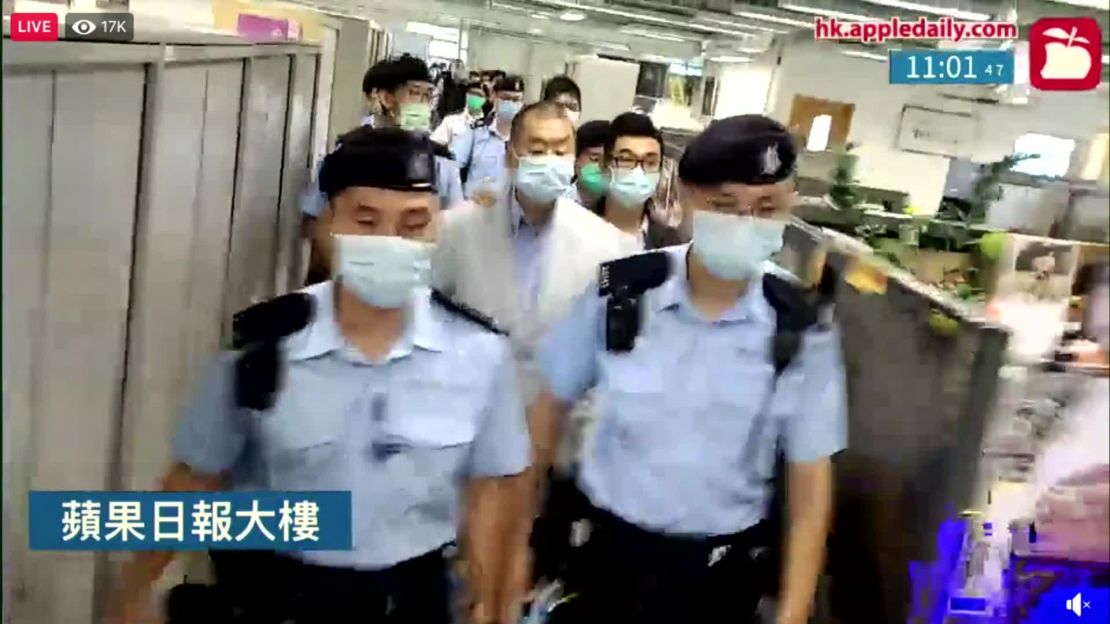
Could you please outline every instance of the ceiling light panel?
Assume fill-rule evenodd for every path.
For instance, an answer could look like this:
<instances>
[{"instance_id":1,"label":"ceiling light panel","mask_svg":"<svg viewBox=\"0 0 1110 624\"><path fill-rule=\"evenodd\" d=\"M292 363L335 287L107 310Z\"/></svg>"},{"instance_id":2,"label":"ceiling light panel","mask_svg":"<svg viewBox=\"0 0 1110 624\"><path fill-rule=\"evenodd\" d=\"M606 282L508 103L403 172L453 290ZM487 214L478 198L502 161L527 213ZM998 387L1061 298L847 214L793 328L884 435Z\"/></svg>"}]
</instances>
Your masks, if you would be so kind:
<instances>
[{"instance_id":1,"label":"ceiling light panel","mask_svg":"<svg viewBox=\"0 0 1110 624\"><path fill-rule=\"evenodd\" d=\"M743 18L798 28L813 28L813 24L812 20L805 20L773 14L753 11L733 11L732 15Z\"/></svg>"},{"instance_id":2,"label":"ceiling light panel","mask_svg":"<svg viewBox=\"0 0 1110 624\"><path fill-rule=\"evenodd\" d=\"M854 21L867 22L879 21L879 18L867 15L804 5L800 4L787 3L778 5L783 9L808 14L821 17L829 17Z\"/></svg>"},{"instance_id":3,"label":"ceiling light panel","mask_svg":"<svg viewBox=\"0 0 1110 624\"><path fill-rule=\"evenodd\" d=\"M914 12L953 17L957 19L975 21L982 21L990 19L991 15L985 13L963 10L956 7L948 7L904 0L863 0L871 4L901 9Z\"/></svg>"}]
</instances>

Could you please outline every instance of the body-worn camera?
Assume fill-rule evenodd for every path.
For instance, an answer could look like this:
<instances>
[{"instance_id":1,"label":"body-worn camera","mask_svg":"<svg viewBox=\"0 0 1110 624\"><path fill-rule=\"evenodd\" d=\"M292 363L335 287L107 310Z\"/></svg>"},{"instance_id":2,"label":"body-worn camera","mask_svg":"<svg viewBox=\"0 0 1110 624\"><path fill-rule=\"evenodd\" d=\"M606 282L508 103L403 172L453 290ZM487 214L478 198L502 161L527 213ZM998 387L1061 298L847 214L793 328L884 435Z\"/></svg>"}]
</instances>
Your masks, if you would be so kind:
<instances>
[{"instance_id":1,"label":"body-worn camera","mask_svg":"<svg viewBox=\"0 0 1110 624\"><path fill-rule=\"evenodd\" d=\"M663 284L670 275L670 257L664 252L649 252L601 264L599 276L599 295L606 298L605 332L606 350L613 352L628 352L632 350L643 320L642 309L642 294Z\"/></svg>"}]
</instances>

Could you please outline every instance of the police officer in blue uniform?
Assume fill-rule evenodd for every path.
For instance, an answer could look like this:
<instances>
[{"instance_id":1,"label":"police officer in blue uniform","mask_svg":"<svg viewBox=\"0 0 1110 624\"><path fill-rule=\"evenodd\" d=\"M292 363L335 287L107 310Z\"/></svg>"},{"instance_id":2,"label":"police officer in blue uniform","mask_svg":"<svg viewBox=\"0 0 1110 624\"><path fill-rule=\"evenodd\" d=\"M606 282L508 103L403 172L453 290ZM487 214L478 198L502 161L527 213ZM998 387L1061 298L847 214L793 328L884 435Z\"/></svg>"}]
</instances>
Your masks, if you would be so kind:
<instances>
[{"instance_id":1,"label":"police officer in blue uniform","mask_svg":"<svg viewBox=\"0 0 1110 624\"><path fill-rule=\"evenodd\" d=\"M539 356L547 387L529 412L539 474L550 462L566 412L589 388L595 388L599 414L595 437L582 458L577 481L588 502L587 522L578 524L579 539L588 531L588 541L573 555L565 581L574 597L563 605L561 623L707 624L749 622L772 573L765 562L772 481L778 448L783 453L789 496L778 624L806 623L823 559L831 506L831 456L846 444L845 382L838 335L831 323L819 323L805 293L777 276L768 261L781 248L784 228L795 201L793 142L785 128L767 117L751 115L719 120L689 144L679 165L683 206L693 219L693 242L604 264L597 288L585 294L545 340Z\"/></svg>"},{"instance_id":2,"label":"police officer in blue uniform","mask_svg":"<svg viewBox=\"0 0 1110 624\"><path fill-rule=\"evenodd\" d=\"M434 88L430 73L424 61L409 55L400 58L378 62L367 71L363 81L363 88L371 113L362 119L361 125L380 128L397 127L422 135L431 133L431 101ZM329 232L317 225L327 203L327 198L314 179L301 195L301 207L304 233L313 245L307 282L308 286L327 279L331 272L327 262L331 257ZM459 167L447 149L437 146L435 160L437 192L441 209L447 209L464 200Z\"/></svg>"},{"instance_id":3,"label":"police officer in blue uniform","mask_svg":"<svg viewBox=\"0 0 1110 624\"><path fill-rule=\"evenodd\" d=\"M468 510L464 546L469 565L475 622L492 623L498 573L507 549L502 528L507 494L529 463L530 445L507 337L483 317L438 295L426 286L440 208L435 189L433 147L429 139L397 129L364 128L349 134L321 167L320 186L330 199L321 219L335 239L337 279L255 306L235 317L238 351L223 354L188 406L173 443L176 463L164 482L170 490L242 489L351 491L353 500L353 550L280 553L213 552L218 583L241 615L235 622L317 624L446 624L451 621L444 550L456 540L462 486ZM124 570L130 606L141 603L168 559L145 558Z\"/></svg>"},{"instance_id":4,"label":"police officer in blue uniform","mask_svg":"<svg viewBox=\"0 0 1110 624\"><path fill-rule=\"evenodd\" d=\"M512 121L522 108L524 86L523 79L518 76L505 76L498 79L492 86L494 108L492 116L477 123L467 132L460 133L451 146L451 151L464 174L464 190L467 198L482 202L492 201L507 183L507 147L510 135Z\"/></svg>"}]
</instances>

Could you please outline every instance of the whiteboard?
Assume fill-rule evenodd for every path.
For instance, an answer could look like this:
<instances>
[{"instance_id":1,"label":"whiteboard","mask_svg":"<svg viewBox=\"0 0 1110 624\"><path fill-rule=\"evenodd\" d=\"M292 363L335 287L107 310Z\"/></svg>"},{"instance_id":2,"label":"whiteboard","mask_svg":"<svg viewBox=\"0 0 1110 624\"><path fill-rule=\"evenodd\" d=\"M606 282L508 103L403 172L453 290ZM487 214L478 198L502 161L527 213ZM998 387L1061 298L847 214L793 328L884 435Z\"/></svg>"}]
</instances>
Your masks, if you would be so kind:
<instances>
[{"instance_id":1,"label":"whiteboard","mask_svg":"<svg viewBox=\"0 0 1110 624\"><path fill-rule=\"evenodd\" d=\"M898 148L905 151L946 156L957 158L970 156L978 131L978 119L969 114L953 113L912 106L904 106L902 113L898 136Z\"/></svg>"}]
</instances>

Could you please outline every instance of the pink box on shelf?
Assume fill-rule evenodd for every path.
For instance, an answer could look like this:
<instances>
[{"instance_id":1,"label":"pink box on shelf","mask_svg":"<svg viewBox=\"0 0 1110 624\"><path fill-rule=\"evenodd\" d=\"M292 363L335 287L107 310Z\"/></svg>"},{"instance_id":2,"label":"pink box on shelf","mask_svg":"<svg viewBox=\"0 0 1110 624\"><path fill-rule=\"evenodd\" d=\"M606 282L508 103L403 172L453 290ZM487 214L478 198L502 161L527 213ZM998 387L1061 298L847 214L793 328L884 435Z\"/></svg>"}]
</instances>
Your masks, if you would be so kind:
<instances>
[{"instance_id":1,"label":"pink box on shelf","mask_svg":"<svg viewBox=\"0 0 1110 624\"><path fill-rule=\"evenodd\" d=\"M238 16L237 27L237 35L251 41L273 41L300 40L300 24L292 20L272 18L244 13Z\"/></svg>"}]
</instances>

